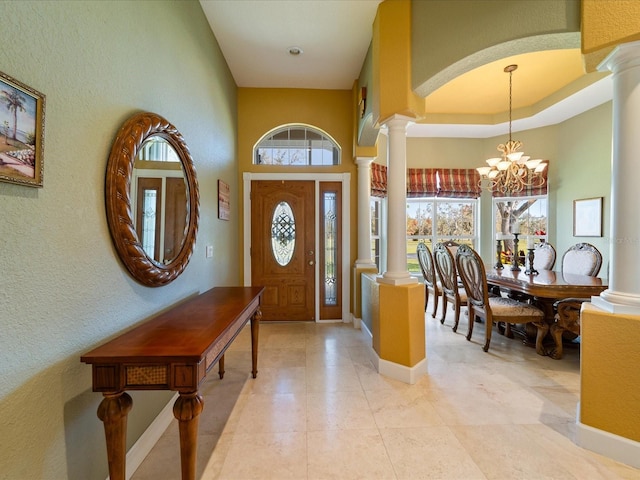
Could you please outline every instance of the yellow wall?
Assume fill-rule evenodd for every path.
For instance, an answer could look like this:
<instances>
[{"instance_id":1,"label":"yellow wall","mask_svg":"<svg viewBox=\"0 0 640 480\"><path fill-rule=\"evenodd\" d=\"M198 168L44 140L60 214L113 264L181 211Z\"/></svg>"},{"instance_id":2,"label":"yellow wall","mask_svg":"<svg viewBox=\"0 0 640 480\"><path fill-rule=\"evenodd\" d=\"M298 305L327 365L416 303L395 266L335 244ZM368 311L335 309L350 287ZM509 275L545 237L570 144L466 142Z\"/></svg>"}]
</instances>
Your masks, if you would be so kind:
<instances>
[{"instance_id":1,"label":"yellow wall","mask_svg":"<svg viewBox=\"0 0 640 480\"><path fill-rule=\"evenodd\" d=\"M373 119L374 124L383 123L393 115L401 115L411 118L420 118L424 113L424 101L415 94L411 87L411 0L386 0L380 4L373 28L372 90L371 94Z\"/></svg>"},{"instance_id":2,"label":"yellow wall","mask_svg":"<svg viewBox=\"0 0 640 480\"><path fill-rule=\"evenodd\" d=\"M371 272L361 274L362 292L362 320L372 335L372 347L380 359L407 367L413 367L426 358L424 309L425 291L423 283L396 286L377 282L378 274Z\"/></svg>"},{"instance_id":3,"label":"yellow wall","mask_svg":"<svg viewBox=\"0 0 640 480\"><path fill-rule=\"evenodd\" d=\"M640 350L637 345L640 334L640 316L622 315L612 315L590 304L584 304L581 316L581 381L580 420L583 424L640 442L640 367Z\"/></svg>"},{"instance_id":4,"label":"yellow wall","mask_svg":"<svg viewBox=\"0 0 640 480\"><path fill-rule=\"evenodd\" d=\"M379 327L374 326L374 331L379 329L379 348L378 353L381 359L411 368L426 358L425 331L425 316L424 312L425 294L424 284L420 283L405 285L392 285L379 283Z\"/></svg>"},{"instance_id":5,"label":"yellow wall","mask_svg":"<svg viewBox=\"0 0 640 480\"><path fill-rule=\"evenodd\" d=\"M594 71L598 65L617 44L640 40L640 27L639 23L640 13L640 3L636 0L582 0L582 49L585 59L586 72Z\"/></svg>"},{"instance_id":6,"label":"yellow wall","mask_svg":"<svg viewBox=\"0 0 640 480\"><path fill-rule=\"evenodd\" d=\"M238 164L239 203L238 210L240 216L244 207L243 203L242 178L243 172L280 173L299 173L304 174L349 172L351 176L350 244L351 254L351 265L357 257L357 168L353 156L353 142L354 122L353 109L354 101L351 90L277 89L265 89L239 88L238 93ZM328 133L341 147L341 166L312 166L303 168L257 165L253 165L253 148L264 135L275 128L288 123L299 123L311 125ZM238 262L241 271L244 264L244 254L240 248ZM239 222L240 238L244 238L243 223Z\"/></svg>"}]
</instances>

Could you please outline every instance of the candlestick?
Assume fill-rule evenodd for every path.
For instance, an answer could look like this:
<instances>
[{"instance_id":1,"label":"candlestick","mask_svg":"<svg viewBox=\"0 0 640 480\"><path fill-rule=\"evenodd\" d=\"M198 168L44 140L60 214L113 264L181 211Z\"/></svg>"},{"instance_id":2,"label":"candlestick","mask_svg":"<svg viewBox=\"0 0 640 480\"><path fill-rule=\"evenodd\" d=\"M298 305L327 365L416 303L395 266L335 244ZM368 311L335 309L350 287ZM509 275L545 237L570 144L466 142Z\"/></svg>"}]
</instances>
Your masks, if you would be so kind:
<instances>
[{"instance_id":1,"label":"candlestick","mask_svg":"<svg viewBox=\"0 0 640 480\"><path fill-rule=\"evenodd\" d=\"M502 241L499 237L499 239L497 239L496 247L496 251L497 261L494 267L496 269L500 270L504 268L504 267L501 261L502 245ZM497 234L501 236L503 235L501 234Z\"/></svg>"},{"instance_id":2,"label":"candlestick","mask_svg":"<svg viewBox=\"0 0 640 480\"><path fill-rule=\"evenodd\" d=\"M532 275L537 275L539 272L535 269L533 265L534 263L534 248L528 248L528 257L529 265L527 269L526 271L525 269L525 274Z\"/></svg>"},{"instance_id":3,"label":"candlestick","mask_svg":"<svg viewBox=\"0 0 640 480\"><path fill-rule=\"evenodd\" d=\"M519 266L519 260L518 239L519 233L514 232L514 245L513 260L512 264L511 271L519 271L521 270Z\"/></svg>"}]
</instances>

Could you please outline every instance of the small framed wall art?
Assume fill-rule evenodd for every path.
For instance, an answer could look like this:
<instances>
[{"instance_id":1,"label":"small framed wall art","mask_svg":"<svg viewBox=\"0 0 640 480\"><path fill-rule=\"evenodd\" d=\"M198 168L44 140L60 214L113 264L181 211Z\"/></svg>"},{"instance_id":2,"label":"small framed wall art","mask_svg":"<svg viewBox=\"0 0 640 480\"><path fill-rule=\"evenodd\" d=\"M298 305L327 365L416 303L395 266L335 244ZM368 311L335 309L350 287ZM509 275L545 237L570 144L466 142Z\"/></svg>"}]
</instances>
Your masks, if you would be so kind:
<instances>
[{"instance_id":1,"label":"small framed wall art","mask_svg":"<svg viewBox=\"0 0 640 480\"><path fill-rule=\"evenodd\" d=\"M43 187L43 168L45 95L9 76L0 71L0 181L35 187Z\"/></svg>"},{"instance_id":2,"label":"small framed wall art","mask_svg":"<svg viewBox=\"0 0 640 480\"><path fill-rule=\"evenodd\" d=\"M221 180L218 180L218 218L224 220L229 220L230 216L230 188L228 184Z\"/></svg>"},{"instance_id":3,"label":"small framed wall art","mask_svg":"<svg viewBox=\"0 0 640 480\"><path fill-rule=\"evenodd\" d=\"M580 237L580 236L593 237L602 237L602 215L603 197L574 200L573 211L573 236Z\"/></svg>"}]
</instances>

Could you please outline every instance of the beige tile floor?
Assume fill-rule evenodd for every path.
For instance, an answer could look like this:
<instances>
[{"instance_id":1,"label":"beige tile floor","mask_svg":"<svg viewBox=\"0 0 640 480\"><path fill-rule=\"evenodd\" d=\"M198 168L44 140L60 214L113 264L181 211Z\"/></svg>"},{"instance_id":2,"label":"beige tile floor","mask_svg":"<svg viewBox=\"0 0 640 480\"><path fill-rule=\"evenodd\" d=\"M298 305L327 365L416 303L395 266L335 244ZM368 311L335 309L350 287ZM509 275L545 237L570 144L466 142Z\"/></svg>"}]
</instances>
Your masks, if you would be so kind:
<instances>
[{"instance_id":1,"label":"beige tile floor","mask_svg":"<svg viewBox=\"0 0 640 480\"><path fill-rule=\"evenodd\" d=\"M202 390L205 405L200 420L197 478L201 480L362 479L509 479L640 479L640 471L574 445L576 405L579 399L579 349L568 349L561 361L539 356L517 339L508 339L494 332L489 353L482 352L484 325L477 325L471 342L465 341L466 317L462 318L458 333L451 332L452 316L449 311L445 325L425 314L428 373L412 386L378 375L368 357L369 349L363 335L350 324L262 323L260 331L259 371L257 379L250 378L250 335L246 328L226 353L226 376L221 382L215 374L209 376ZM175 419L133 476L133 480L180 479L179 440Z\"/></svg>"}]
</instances>

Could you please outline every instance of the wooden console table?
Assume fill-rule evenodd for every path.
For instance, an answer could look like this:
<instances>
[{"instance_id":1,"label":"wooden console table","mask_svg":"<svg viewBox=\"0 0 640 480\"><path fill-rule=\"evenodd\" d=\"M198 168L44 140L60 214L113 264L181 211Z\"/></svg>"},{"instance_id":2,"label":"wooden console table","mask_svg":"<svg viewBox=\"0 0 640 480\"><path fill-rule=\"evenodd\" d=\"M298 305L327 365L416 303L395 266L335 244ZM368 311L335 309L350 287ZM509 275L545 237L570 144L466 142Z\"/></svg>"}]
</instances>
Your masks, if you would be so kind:
<instances>
[{"instance_id":1,"label":"wooden console table","mask_svg":"<svg viewBox=\"0 0 640 480\"><path fill-rule=\"evenodd\" d=\"M223 365L225 351L249 320L251 320L252 358L252 377L257 376L258 333L261 316L260 303L263 287L216 287L181 304L83 355L80 361L92 365L93 392L102 392L104 397L98 408L98 417L104 422L110 480L125 480L126 436L127 415L132 406L132 400L125 390L170 390L180 392L172 409L179 423L182 480L195 480L198 422L204 400L197 390L211 367L218 361L220 379L224 373Z\"/></svg>"}]
</instances>

